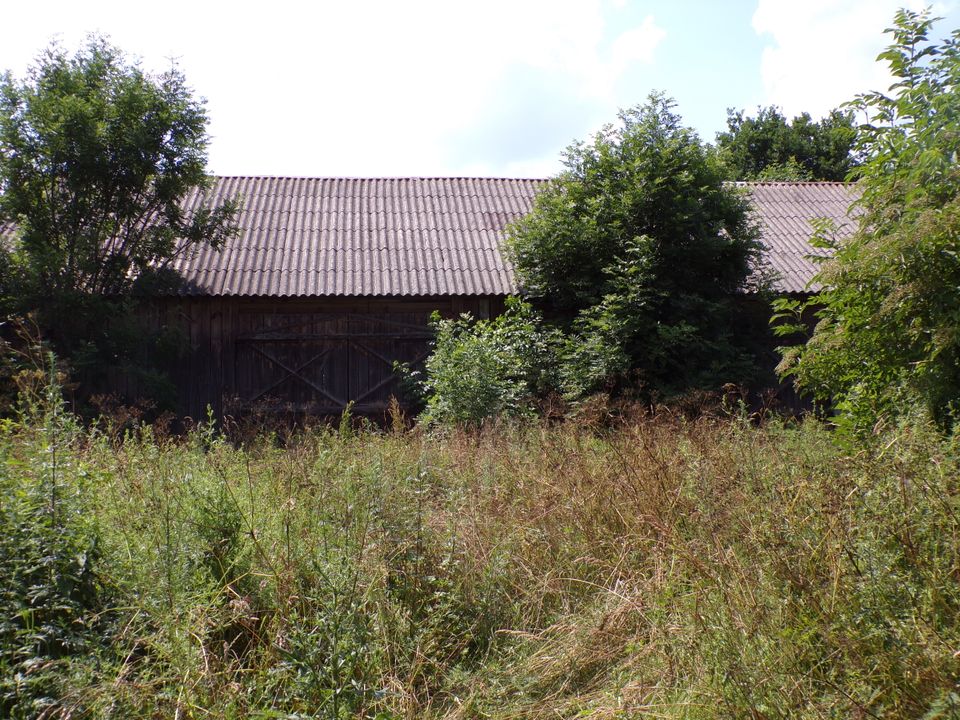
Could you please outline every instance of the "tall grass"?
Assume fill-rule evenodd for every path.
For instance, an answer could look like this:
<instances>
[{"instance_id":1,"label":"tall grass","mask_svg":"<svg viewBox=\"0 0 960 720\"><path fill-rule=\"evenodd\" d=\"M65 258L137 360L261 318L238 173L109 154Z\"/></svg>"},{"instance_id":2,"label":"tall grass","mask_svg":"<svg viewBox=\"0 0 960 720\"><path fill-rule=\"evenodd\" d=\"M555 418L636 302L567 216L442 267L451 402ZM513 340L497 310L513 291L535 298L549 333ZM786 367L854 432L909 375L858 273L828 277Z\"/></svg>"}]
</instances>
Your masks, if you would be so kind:
<instances>
[{"instance_id":1,"label":"tall grass","mask_svg":"<svg viewBox=\"0 0 960 720\"><path fill-rule=\"evenodd\" d=\"M0 662L3 711L18 717L334 718L779 717L957 717L960 640L957 444L922 427L903 426L869 447L844 450L818 424L752 426L736 419L688 421L663 416L604 431L574 426L501 425L474 432L434 434L317 429L234 444L208 426L175 440L143 428L118 442L107 433L58 430L36 418L0 427L0 551L4 560ZM47 612L73 641L53 647L30 631L29 615ZM57 578L78 576L77 547L89 547L80 594ZM44 502L52 483L68 504L53 518ZM53 556L46 575L28 572L33 557ZM56 479L49 474L53 444L58 455Z\"/></svg>"}]
</instances>

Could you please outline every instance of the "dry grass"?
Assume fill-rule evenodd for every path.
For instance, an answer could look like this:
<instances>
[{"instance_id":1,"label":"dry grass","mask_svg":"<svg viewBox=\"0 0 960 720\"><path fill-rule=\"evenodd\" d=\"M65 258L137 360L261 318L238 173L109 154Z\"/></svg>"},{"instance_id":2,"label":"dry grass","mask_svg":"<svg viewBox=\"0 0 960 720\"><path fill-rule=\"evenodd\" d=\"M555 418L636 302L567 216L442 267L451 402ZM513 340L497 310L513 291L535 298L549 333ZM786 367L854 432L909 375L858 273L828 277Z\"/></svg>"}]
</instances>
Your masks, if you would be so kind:
<instances>
[{"instance_id":1,"label":"dry grass","mask_svg":"<svg viewBox=\"0 0 960 720\"><path fill-rule=\"evenodd\" d=\"M82 473L102 555L98 566L111 621L109 634L76 655L49 717L377 717L381 718L734 717L941 717L955 711L959 642L957 460L954 444L922 428L903 427L872 447L843 452L818 425L754 427L737 419L689 421L665 416L606 430L581 426L500 425L469 433L365 432L314 430L237 447L207 429L183 441L160 440L147 433L118 444L88 435L70 442L71 467ZM9 478L15 459L39 452L50 439L35 429L8 425L4 448Z\"/></svg>"}]
</instances>

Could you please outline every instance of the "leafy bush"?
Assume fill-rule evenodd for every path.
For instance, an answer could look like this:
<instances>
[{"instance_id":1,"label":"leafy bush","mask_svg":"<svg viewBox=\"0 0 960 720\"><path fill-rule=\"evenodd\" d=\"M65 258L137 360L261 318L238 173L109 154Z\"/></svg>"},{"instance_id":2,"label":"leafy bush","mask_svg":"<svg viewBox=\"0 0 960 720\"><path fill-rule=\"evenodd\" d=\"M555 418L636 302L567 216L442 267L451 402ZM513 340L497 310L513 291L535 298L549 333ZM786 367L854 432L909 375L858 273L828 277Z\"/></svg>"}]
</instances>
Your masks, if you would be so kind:
<instances>
[{"instance_id":1,"label":"leafy bush","mask_svg":"<svg viewBox=\"0 0 960 720\"><path fill-rule=\"evenodd\" d=\"M646 105L621 112L618 124L605 127L588 143L575 144L566 151L565 170L539 192L531 212L513 225L508 232L509 247L525 292L559 311L570 335L565 383L568 395L576 396L626 378L630 370L650 393L666 396L700 384L716 389L725 383L749 379L742 348L735 338L733 298L747 285L759 248L756 229L749 218L747 198L723 183L725 169L691 129L684 127L670 100L654 94ZM602 351L596 360L590 356L594 349Z\"/></svg>"},{"instance_id":2,"label":"leafy bush","mask_svg":"<svg viewBox=\"0 0 960 720\"><path fill-rule=\"evenodd\" d=\"M608 125L588 144L575 144L566 151L566 170L539 191L532 211L509 228L509 247L527 294L555 312L548 324L521 303L503 319L474 322L468 317L440 322L434 353L427 363L426 420L475 425L488 416L530 414L535 399L553 391L574 402L598 391L641 391L646 399L671 397L699 387L716 390L726 383L747 384L756 374L751 351L735 330L734 297L746 285L759 249L746 198L723 183L725 168L690 129L683 127L670 100L654 94L646 105L619 113L619 126Z\"/></svg>"},{"instance_id":3,"label":"leafy bush","mask_svg":"<svg viewBox=\"0 0 960 720\"><path fill-rule=\"evenodd\" d=\"M0 312L35 313L46 338L75 369L74 377L87 397L102 390L105 376L123 374L158 406L171 405L176 390L162 371L164 342L137 319L132 295L152 293L146 286L169 279L169 263L179 255L204 244L218 248L237 234L238 200L229 199L216 203L204 196L196 208L186 209L182 201L195 188L203 194L212 182L206 173L207 117L202 101L194 98L183 74L175 68L153 76L102 37L91 36L73 56L55 43L41 53L22 81L7 73L0 76L0 220L6 232L0 244Z\"/></svg>"},{"instance_id":4,"label":"leafy bush","mask_svg":"<svg viewBox=\"0 0 960 720\"><path fill-rule=\"evenodd\" d=\"M79 431L73 418L64 411L56 378L56 367L51 355L49 373L42 397L27 397L25 423L36 427L24 433L20 424L7 419L0 428L3 464L0 468L0 678L0 714L14 718L52 717L62 707L78 705L74 699L63 706L69 688L72 661L91 661L103 641L109 617L107 594L101 582L99 536L88 495L90 488L72 446Z\"/></svg>"},{"instance_id":5,"label":"leafy bush","mask_svg":"<svg viewBox=\"0 0 960 720\"><path fill-rule=\"evenodd\" d=\"M960 173L956 160L959 108L956 84L960 66L960 38L956 34L936 45L927 39L933 20L926 14L900 10L891 31L894 41L882 55L896 80L890 92L868 92L850 104L852 108L867 115L869 122L861 127L856 145L863 155L859 228L853 237L838 244L822 238L834 253L815 279L825 287L807 305L816 310L819 322L807 345L785 348L782 369L805 391L820 399L833 401L843 424L860 433L920 408L944 426L951 425L960 406L960 247Z\"/></svg>"},{"instance_id":6,"label":"leafy bush","mask_svg":"<svg viewBox=\"0 0 960 720\"><path fill-rule=\"evenodd\" d=\"M504 313L496 318L476 320L466 314L457 319L435 319L436 338L433 351L426 363L426 378L423 385L427 403L423 418L427 422L437 422L458 425L479 425L484 419L499 416L519 416L532 414L535 400L555 385L557 334L545 327L530 304L510 298Z\"/></svg>"},{"instance_id":7,"label":"leafy bush","mask_svg":"<svg viewBox=\"0 0 960 720\"><path fill-rule=\"evenodd\" d=\"M23 81L7 73L0 80L0 216L16 225L16 255L38 301L57 299L68 302L78 296L124 296L141 274L164 264L184 250L179 244L220 246L236 234L237 203L231 199L217 206L206 201L196 210L186 211L180 203L192 188L209 188L210 180L206 173L207 117L203 102L194 98L183 74L175 67L159 75L150 75L105 39L92 35L73 57L55 43L41 53Z\"/></svg>"},{"instance_id":8,"label":"leafy bush","mask_svg":"<svg viewBox=\"0 0 960 720\"><path fill-rule=\"evenodd\" d=\"M560 377L564 396L573 401L595 392L616 390L619 384L640 392L646 397L674 397L696 388L719 389L721 382L746 383L756 372L751 353L734 340L729 317L722 317L731 310L723 303L688 292L671 298L676 317L670 322L659 321L651 311L651 306L663 301L665 296L653 289L652 260L654 240L645 236L625 244L624 256L607 267L609 291L597 304L581 311L572 323L560 355Z\"/></svg>"}]
</instances>

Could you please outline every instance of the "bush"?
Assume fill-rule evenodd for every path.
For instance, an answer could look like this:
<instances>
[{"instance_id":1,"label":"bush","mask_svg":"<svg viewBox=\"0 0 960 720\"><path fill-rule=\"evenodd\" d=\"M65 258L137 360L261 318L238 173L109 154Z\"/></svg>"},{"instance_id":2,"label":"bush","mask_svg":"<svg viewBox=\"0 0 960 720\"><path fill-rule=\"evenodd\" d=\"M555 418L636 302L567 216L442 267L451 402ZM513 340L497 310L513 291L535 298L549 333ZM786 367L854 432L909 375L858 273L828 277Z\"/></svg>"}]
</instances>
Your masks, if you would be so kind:
<instances>
[{"instance_id":1,"label":"bush","mask_svg":"<svg viewBox=\"0 0 960 720\"><path fill-rule=\"evenodd\" d=\"M751 280L751 265L759 254L758 233L749 216L747 198L724 182L725 167L673 110L673 102L655 93L645 105L620 112L618 125L607 125L590 142L576 144L567 149L564 170L538 193L532 211L508 229L509 247L525 292L558 310L570 337L565 385L568 395L575 396L627 379L640 382L652 395L667 396L699 386L711 389L751 379L752 370L734 333L736 314L732 300ZM598 362L590 355L600 349Z\"/></svg>"},{"instance_id":2,"label":"bush","mask_svg":"<svg viewBox=\"0 0 960 720\"><path fill-rule=\"evenodd\" d=\"M109 638L105 637L109 616L106 590L101 582L99 535L88 494L90 489L72 446L79 432L73 418L64 411L56 378L56 368L51 355L49 375L41 396L26 397L23 424L8 419L0 427L0 443L5 461L0 478L0 684L0 714L13 718L52 717L59 708L77 705L76 699L65 702L71 686L65 680L78 672L70 667L73 662L89 663ZM35 429L23 432L26 425L35 425Z\"/></svg>"},{"instance_id":3,"label":"bush","mask_svg":"<svg viewBox=\"0 0 960 720\"><path fill-rule=\"evenodd\" d=\"M423 421L458 425L478 425L485 419L498 416L525 416L533 414L536 399L556 385L556 349L559 339L556 333L544 327L539 316L528 303L511 297L503 314L491 320L475 320L466 313L457 319L435 319L436 338L433 352L426 362L426 378L423 384L427 405L422 417Z\"/></svg>"},{"instance_id":4,"label":"bush","mask_svg":"<svg viewBox=\"0 0 960 720\"><path fill-rule=\"evenodd\" d=\"M960 280L960 171L957 164L957 138L960 133L960 96L955 89L960 68L960 37L956 33L940 43L931 43L927 36L934 21L928 14L900 10L890 31L894 41L880 57L887 62L896 81L890 91L862 94L850 106L869 119L858 133L857 148L864 156L859 185L863 191L857 233L842 243L832 242L828 235L820 239L834 252L815 278L824 287L806 306L817 313L819 323L807 344L785 348L781 370L794 378L800 389L837 407L840 422L855 433L864 433L921 409L945 428L953 424L960 409ZM802 309L781 304L781 310L802 313Z\"/></svg>"},{"instance_id":5,"label":"bush","mask_svg":"<svg viewBox=\"0 0 960 720\"><path fill-rule=\"evenodd\" d=\"M212 182L206 173L207 119L203 101L194 98L183 74L174 67L158 76L150 74L103 37L91 36L73 56L54 43L40 54L22 81L0 73L0 221L5 231L0 243L0 314L34 312L46 338L75 369L74 377L87 397L102 390L105 377L123 375L160 407L175 400L175 389L162 371L164 342L136 318L134 295L150 295L173 275L168 266L177 256L201 246L220 247L237 234L238 200L212 201L205 192ZM182 201L196 187L204 197L197 208L186 208Z\"/></svg>"}]
</instances>

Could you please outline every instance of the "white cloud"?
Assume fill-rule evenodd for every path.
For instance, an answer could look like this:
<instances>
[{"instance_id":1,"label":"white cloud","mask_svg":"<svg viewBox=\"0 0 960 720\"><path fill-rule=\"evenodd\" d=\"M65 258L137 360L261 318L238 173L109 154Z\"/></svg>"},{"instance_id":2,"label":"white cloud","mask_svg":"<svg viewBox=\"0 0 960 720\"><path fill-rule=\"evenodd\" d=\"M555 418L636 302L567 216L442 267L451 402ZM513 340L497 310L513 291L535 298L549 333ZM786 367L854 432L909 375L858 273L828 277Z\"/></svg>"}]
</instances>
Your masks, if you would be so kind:
<instances>
[{"instance_id":1,"label":"white cloud","mask_svg":"<svg viewBox=\"0 0 960 720\"><path fill-rule=\"evenodd\" d=\"M805 110L817 118L861 92L887 89L891 82L885 65L876 61L876 56L891 40L882 31L892 24L892 18L899 7L905 6L919 11L926 3L922 0L806 0L799 2L784 0L760 0L753 18L753 27L758 33L771 35L771 44L764 48L761 61L761 72L765 95L764 104L778 104L789 117Z\"/></svg>"},{"instance_id":2,"label":"white cloud","mask_svg":"<svg viewBox=\"0 0 960 720\"><path fill-rule=\"evenodd\" d=\"M647 16L640 26L625 31L613 41L611 51L611 59L609 65L609 79L614 82L632 65L636 63L649 65L654 62L655 51L666 36L666 31L657 25L653 16Z\"/></svg>"},{"instance_id":3,"label":"white cloud","mask_svg":"<svg viewBox=\"0 0 960 720\"><path fill-rule=\"evenodd\" d=\"M505 44L498 76L475 96L479 100L470 116L470 122L443 137L449 163L468 173L517 175L524 176L556 172L560 151L575 139L581 139L614 117L622 78L635 66L652 64L656 49L667 34L649 15L637 26L618 28L612 33L600 3L579 2L544 6L542 16L550 18L551 28L530 34L531 25L514 27L519 36ZM536 26L536 18L527 19Z\"/></svg>"},{"instance_id":4,"label":"white cloud","mask_svg":"<svg viewBox=\"0 0 960 720\"><path fill-rule=\"evenodd\" d=\"M579 109L567 120L531 104L557 101L564 111L581 105L586 113L612 114L616 83L630 67L651 62L665 34L649 16L637 27L615 28L618 0L486 0L481 4L439 0L369 0L363 2L275 0L267 5L249 0L229 2L169 0L163 4L108 0L48 0L43 3L14 3L7 10L0 31L0 69L11 68L18 76L52 36L59 33L66 48L76 47L86 32L102 31L121 47L142 56L147 69L162 69L175 57L198 94L207 98L211 123L211 169L220 173L387 174L458 172L447 164L455 155L463 166L477 162L485 148L462 148L465 137L494 143L505 134L533 137L539 130L531 124L549 118L554 126L539 132L563 138L551 154L584 131ZM539 145L510 160L516 167L538 163L546 151ZM504 157L491 171L508 167Z\"/></svg>"},{"instance_id":5,"label":"white cloud","mask_svg":"<svg viewBox=\"0 0 960 720\"><path fill-rule=\"evenodd\" d=\"M634 61L650 64L654 59L654 51L666 35L666 31L655 23L655 18L651 15L646 17L640 26L625 31L613 41L612 54L613 65L621 70L628 64Z\"/></svg>"}]
</instances>

